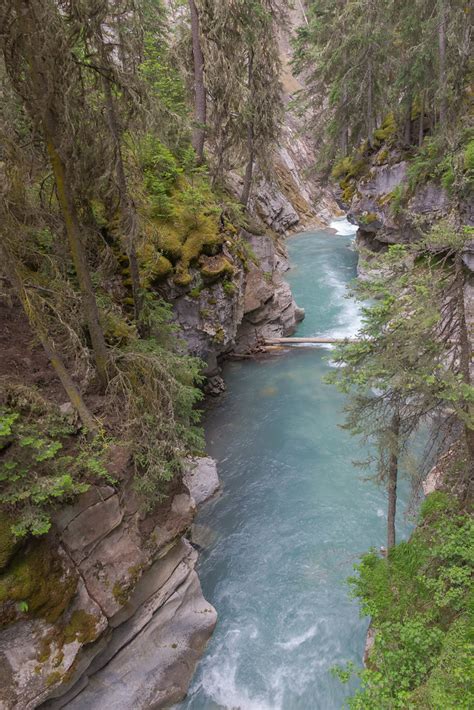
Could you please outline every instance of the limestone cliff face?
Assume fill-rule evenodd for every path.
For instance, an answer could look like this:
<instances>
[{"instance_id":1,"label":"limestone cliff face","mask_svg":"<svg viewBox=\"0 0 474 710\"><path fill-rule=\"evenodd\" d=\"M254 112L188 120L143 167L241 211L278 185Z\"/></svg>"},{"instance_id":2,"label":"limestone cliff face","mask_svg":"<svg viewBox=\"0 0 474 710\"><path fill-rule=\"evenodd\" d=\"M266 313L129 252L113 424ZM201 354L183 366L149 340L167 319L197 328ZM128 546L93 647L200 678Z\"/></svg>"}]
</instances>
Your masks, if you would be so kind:
<instances>
[{"instance_id":1,"label":"limestone cliff face","mask_svg":"<svg viewBox=\"0 0 474 710\"><path fill-rule=\"evenodd\" d=\"M219 362L231 352L250 352L259 340L264 337L290 335L304 316L304 311L296 305L289 286L284 279L284 273L289 267L284 242L275 235L263 233L257 235L242 229L239 235L240 255L229 245L224 247L224 255L233 268L232 282L205 283L201 289L192 290L176 287L171 281L166 288L166 297L173 305L175 316L190 352L202 358L207 363L208 392L217 395L224 385L219 376Z\"/></svg>"},{"instance_id":2,"label":"limestone cliff face","mask_svg":"<svg viewBox=\"0 0 474 710\"><path fill-rule=\"evenodd\" d=\"M291 69L292 53L291 41L297 28L303 25L305 19L301 3L296 3L294 7L287 9L288 17L288 24L280 33L279 40L282 74L281 79L285 114L279 143L271 157L271 169L257 178L250 201L250 210L275 232L282 235L315 227L327 226L331 220L338 212L338 208L330 192L317 181L315 174L316 151L311 133L305 128L305 118L298 115L291 107L291 101L300 90L304 88L304 78L296 77Z\"/></svg>"},{"instance_id":3,"label":"limestone cliff face","mask_svg":"<svg viewBox=\"0 0 474 710\"><path fill-rule=\"evenodd\" d=\"M94 487L57 515L52 531L45 541L30 543L30 549L21 551L22 559L19 569L30 578L36 574L44 576L39 589L45 600L33 613L6 608L9 602L0 605L1 622L10 621L0 631L0 708L7 710L27 710L37 707L87 709L110 707L149 709L167 706L184 697L195 666L216 624L216 611L203 597L195 568L197 553L183 536L190 527L196 511L194 495L201 502L213 494L218 486L215 463L210 458L191 461L183 483L153 516L142 517L132 490L125 488L119 493L110 486ZM116 474L127 478L128 456L125 450L117 448L114 465ZM25 580L19 576L18 584Z\"/></svg>"},{"instance_id":4,"label":"limestone cliff face","mask_svg":"<svg viewBox=\"0 0 474 710\"><path fill-rule=\"evenodd\" d=\"M349 205L345 204L349 219L359 227L358 241L376 251L393 243L407 243L418 240L420 234L419 227L426 227L450 216L457 222L464 225L474 225L474 206L472 201L459 202L452 199L446 190L437 182L426 182L418 186L413 190L408 190L407 162L401 159L395 151L389 152L383 148L373 156L364 176L356 180L352 187L353 196ZM401 201L396 193L409 195Z\"/></svg>"}]
</instances>

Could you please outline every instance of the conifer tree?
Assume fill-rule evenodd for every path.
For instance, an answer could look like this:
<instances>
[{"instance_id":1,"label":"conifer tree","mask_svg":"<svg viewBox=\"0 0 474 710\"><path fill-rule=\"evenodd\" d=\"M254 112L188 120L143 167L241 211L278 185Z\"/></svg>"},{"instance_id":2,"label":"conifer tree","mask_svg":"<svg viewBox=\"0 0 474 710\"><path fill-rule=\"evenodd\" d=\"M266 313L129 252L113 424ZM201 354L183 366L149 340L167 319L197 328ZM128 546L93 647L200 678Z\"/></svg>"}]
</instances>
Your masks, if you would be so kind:
<instances>
[{"instance_id":1,"label":"conifer tree","mask_svg":"<svg viewBox=\"0 0 474 710\"><path fill-rule=\"evenodd\" d=\"M335 361L342 366L329 378L349 395L346 426L352 433L361 435L376 448L377 479L386 483L389 497L388 520L388 547L395 543L394 523L396 504L396 488L400 457L407 449L414 434L423 423L429 427L437 416L439 433L432 437L442 450L457 439L467 490L474 480L474 394L469 367L472 352L465 312L465 276L462 261L462 250L469 234L448 223L440 223L411 247L393 245L386 254L370 261L374 276L371 281L358 283L355 291L361 299L375 299L375 304L364 309L364 324L356 342L344 344L336 353Z\"/></svg>"},{"instance_id":2,"label":"conifer tree","mask_svg":"<svg viewBox=\"0 0 474 710\"><path fill-rule=\"evenodd\" d=\"M78 64L74 61L69 37L59 10L53 0L41 0L33 4L24 0L17 0L2 13L2 47L6 65L18 94L22 97L26 109L40 131L55 180L58 201L64 222L64 226L82 297L83 307L94 354L98 378L102 388L106 387L108 379L108 355L85 249L78 211L77 177L82 173L80 153L82 149L80 133L86 123L83 111L85 105L81 93L82 81ZM84 126L78 127L76 120L81 120Z\"/></svg>"},{"instance_id":3,"label":"conifer tree","mask_svg":"<svg viewBox=\"0 0 474 710\"><path fill-rule=\"evenodd\" d=\"M204 79L204 58L201 43L200 20L195 0L189 0L194 68L194 113L193 146L196 152L198 165L202 164L204 160L204 149L206 132L207 108L207 101L205 84Z\"/></svg>"}]
</instances>

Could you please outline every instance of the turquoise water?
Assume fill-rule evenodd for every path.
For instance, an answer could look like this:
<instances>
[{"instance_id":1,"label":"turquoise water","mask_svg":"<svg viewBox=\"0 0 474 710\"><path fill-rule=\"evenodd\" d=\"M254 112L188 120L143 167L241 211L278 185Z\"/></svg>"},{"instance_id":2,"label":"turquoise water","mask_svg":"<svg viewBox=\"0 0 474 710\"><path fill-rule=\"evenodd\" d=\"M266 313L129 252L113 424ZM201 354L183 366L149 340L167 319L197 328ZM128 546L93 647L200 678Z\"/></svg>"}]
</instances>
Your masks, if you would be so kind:
<instances>
[{"instance_id":1,"label":"turquoise water","mask_svg":"<svg viewBox=\"0 0 474 710\"><path fill-rule=\"evenodd\" d=\"M331 710L342 707L349 690L329 673L332 666L351 660L360 664L368 621L359 618L357 603L349 599L346 579L359 555L370 547L385 544L385 495L375 485L360 480L360 472L351 462L364 456L356 440L339 428L344 397L321 381L331 366L329 349L307 346L258 362L230 363L225 370L228 392L209 412L206 419L208 450L218 461L223 488L222 495L202 508L196 523L212 529L214 542L200 555L199 572L205 597L218 609L219 623L196 673L188 698L181 707L190 710L232 709L249 710ZM356 304L344 297L346 283L356 276L356 254L351 248L351 238L323 230L292 237L288 243L292 269L288 275L298 304L306 308L306 320L299 326L298 335L334 334L347 336L356 332L360 320ZM399 516L399 536L407 535L409 525Z\"/></svg>"}]
</instances>

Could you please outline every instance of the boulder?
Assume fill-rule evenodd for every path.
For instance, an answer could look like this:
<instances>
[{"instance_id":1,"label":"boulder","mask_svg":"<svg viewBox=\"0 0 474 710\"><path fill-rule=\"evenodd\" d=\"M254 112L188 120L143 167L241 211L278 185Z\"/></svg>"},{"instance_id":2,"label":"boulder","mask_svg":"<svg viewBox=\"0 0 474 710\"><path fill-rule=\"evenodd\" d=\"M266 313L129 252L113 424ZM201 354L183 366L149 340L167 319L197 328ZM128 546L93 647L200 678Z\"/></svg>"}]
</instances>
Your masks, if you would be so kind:
<instances>
[{"instance_id":1,"label":"boulder","mask_svg":"<svg viewBox=\"0 0 474 710\"><path fill-rule=\"evenodd\" d=\"M215 460L209 457L198 458L190 459L183 477L184 482L196 504L199 505L203 503L213 496L219 490L220 484L217 469L217 464Z\"/></svg>"}]
</instances>

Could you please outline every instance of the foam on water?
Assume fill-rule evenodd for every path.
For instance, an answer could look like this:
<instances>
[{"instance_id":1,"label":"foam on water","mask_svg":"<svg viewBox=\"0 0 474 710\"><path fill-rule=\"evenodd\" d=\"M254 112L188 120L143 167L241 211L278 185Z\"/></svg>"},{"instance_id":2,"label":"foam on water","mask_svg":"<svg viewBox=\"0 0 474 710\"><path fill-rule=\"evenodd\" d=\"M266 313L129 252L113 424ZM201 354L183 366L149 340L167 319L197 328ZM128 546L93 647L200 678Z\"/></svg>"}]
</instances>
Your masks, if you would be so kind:
<instances>
[{"instance_id":1,"label":"foam on water","mask_svg":"<svg viewBox=\"0 0 474 710\"><path fill-rule=\"evenodd\" d=\"M317 625L314 625L304 633L289 640L284 642L278 642L277 645L284 649L289 650L293 650L297 648L307 641L313 638L316 634L318 629Z\"/></svg>"},{"instance_id":2,"label":"foam on water","mask_svg":"<svg viewBox=\"0 0 474 710\"><path fill-rule=\"evenodd\" d=\"M335 229L339 236L352 236L356 234L358 227L349 222L345 216L341 218L334 218L329 225L331 229Z\"/></svg>"}]
</instances>

